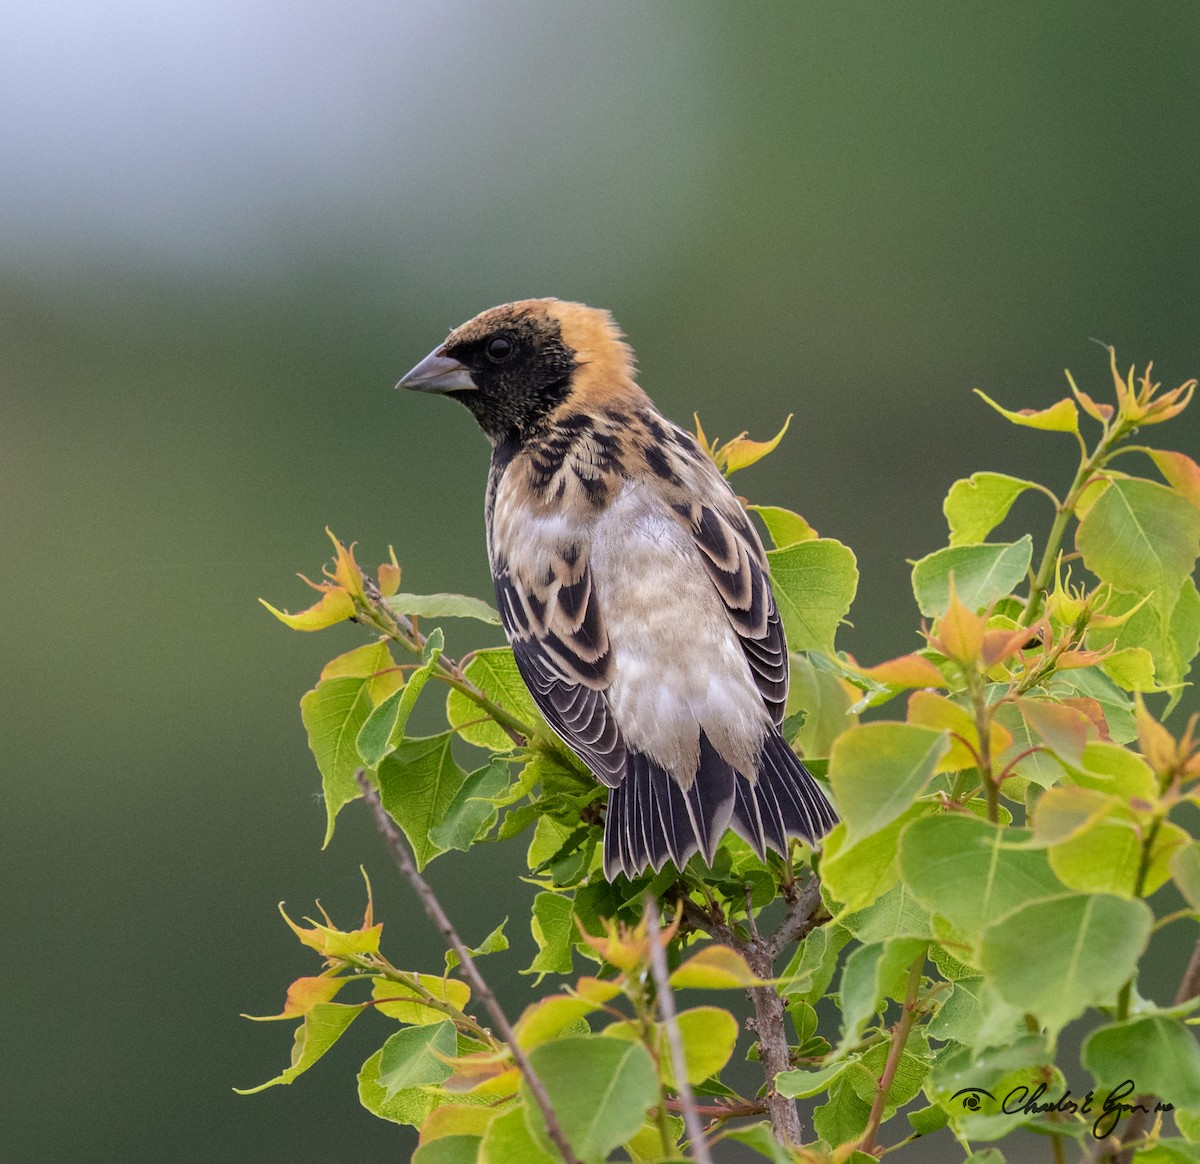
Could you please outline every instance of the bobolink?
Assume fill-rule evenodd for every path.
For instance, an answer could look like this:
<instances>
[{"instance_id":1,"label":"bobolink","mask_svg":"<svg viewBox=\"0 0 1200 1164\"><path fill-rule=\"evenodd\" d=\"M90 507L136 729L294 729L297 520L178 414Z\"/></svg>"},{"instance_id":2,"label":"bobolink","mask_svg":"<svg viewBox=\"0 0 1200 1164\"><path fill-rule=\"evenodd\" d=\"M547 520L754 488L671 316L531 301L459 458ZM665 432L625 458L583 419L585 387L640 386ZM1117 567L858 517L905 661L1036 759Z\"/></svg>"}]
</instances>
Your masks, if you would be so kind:
<instances>
[{"instance_id":1,"label":"bobolink","mask_svg":"<svg viewBox=\"0 0 1200 1164\"><path fill-rule=\"evenodd\" d=\"M722 834L730 827L764 857L767 846L786 855L788 835L816 841L837 819L812 777L780 735L790 677L787 650L760 539L729 485L695 438L662 416L635 381L634 355L607 312L555 299L532 299L491 308L458 328L397 386L453 396L472 412L493 446L486 506L489 557L502 621L523 679L548 722L609 792L603 864L607 878L660 868L669 857L679 869L698 849L710 865Z\"/></svg>"}]
</instances>

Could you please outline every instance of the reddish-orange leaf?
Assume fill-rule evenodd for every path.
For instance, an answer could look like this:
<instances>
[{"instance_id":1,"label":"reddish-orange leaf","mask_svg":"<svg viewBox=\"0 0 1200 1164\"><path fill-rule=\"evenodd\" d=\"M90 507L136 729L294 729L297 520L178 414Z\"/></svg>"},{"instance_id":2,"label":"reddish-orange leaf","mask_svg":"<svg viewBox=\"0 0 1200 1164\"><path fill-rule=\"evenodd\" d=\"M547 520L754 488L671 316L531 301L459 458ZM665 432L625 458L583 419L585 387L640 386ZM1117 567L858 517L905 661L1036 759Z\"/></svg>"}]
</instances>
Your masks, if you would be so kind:
<instances>
[{"instance_id":1,"label":"reddish-orange leaf","mask_svg":"<svg viewBox=\"0 0 1200 1164\"><path fill-rule=\"evenodd\" d=\"M1096 700L1089 697L1072 697L1061 700L1063 706L1072 707L1086 717L1095 728L1101 741L1111 741L1108 725L1101 704Z\"/></svg>"},{"instance_id":2,"label":"reddish-orange leaf","mask_svg":"<svg viewBox=\"0 0 1200 1164\"><path fill-rule=\"evenodd\" d=\"M947 681L934 663L926 657L918 654L907 654L867 668L858 668L861 674L877 682L900 688L943 687L947 686Z\"/></svg>"},{"instance_id":3,"label":"reddish-orange leaf","mask_svg":"<svg viewBox=\"0 0 1200 1164\"><path fill-rule=\"evenodd\" d=\"M1093 724L1082 712L1072 707L1045 701L1023 698L1015 702L1026 722L1035 734L1059 757L1074 765L1081 764L1083 750L1090 736L1098 734Z\"/></svg>"},{"instance_id":4,"label":"reddish-orange leaf","mask_svg":"<svg viewBox=\"0 0 1200 1164\"><path fill-rule=\"evenodd\" d=\"M986 616L977 614L969 609L959 600L954 581L951 575L949 603L946 612L938 622L938 639L933 640L933 645L949 657L963 664L973 664L980 658L987 621Z\"/></svg>"},{"instance_id":5,"label":"reddish-orange leaf","mask_svg":"<svg viewBox=\"0 0 1200 1164\"><path fill-rule=\"evenodd\" d=\"M986 667L991 667L1017 653L1035 638L1038 629L1025 627L1014 630L994 629L984 632L981 648L981 656Z\"/></svg>"},{"instance_id":6,"label":"reddish-orange leaf","mask_svg":"<svg viewBox=\"0 0 1200 1164\"><path fill-rule=\"evenodd\" d=\"M1192 504L1200 509L1200 467L1195 460L1183 453L1161 450L1151 450L1150 455L1166 481Z\"/></svg>"},{"instance_id":7,"label":"reddish-orange leaf","mask_svg":"<svg viewBox=\"0 0 1200 1164\"><path fill-rule=\"evenodd\" d=\"M330 975L303 977L296 980L288 987L285 1005L283 1011L277 1015L261 1016L242 1016L257 1021L268 1021L301 1018L318 1004L332 1001L349 979Z\"/></svg>"}]
</instances>

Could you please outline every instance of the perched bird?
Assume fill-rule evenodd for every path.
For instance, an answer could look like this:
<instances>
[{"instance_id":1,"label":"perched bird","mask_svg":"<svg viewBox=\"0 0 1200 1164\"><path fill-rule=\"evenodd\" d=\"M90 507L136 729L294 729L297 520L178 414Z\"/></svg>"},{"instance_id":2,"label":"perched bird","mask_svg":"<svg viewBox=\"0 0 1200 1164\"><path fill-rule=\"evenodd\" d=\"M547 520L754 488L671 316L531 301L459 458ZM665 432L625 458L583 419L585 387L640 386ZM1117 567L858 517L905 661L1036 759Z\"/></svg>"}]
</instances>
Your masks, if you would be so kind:
<instances>
[{"instance_id":1,"label":"perched bird","mask_svg":"<svg viewBox=\"0 0 1200 1164\"><path fill-rule=\"evenodd\" d=\"M789 835L815 841L832 827L837 817L802 763L780 735L789 682L788 654L760 539L721 473L694 437L662 416L636 382L634 356L608 312L547 297L493 307L458 328L396 386L452 396L471 410L493 447L486 506L489 557L501 618L522 677L547 721L601 783L611 788L604 833L604 871L609 880L672 862L680 869L697 849L711 866L721 836L730 827L764 857L768 847L786 855Z\"/></svg>"}]
</instances>

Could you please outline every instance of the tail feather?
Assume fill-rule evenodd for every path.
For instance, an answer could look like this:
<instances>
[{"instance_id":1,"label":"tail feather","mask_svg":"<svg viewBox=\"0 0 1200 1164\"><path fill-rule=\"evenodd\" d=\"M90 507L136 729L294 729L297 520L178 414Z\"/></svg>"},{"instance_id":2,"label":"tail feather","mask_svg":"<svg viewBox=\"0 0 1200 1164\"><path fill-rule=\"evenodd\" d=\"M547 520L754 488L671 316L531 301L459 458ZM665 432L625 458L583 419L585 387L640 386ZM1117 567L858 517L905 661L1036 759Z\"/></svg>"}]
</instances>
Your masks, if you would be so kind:
<instances>
[{"instance_id":1,"label":"tail feather","mask_svg":"<svg viewBox=\"0 0 1200 1164\"><path fill-rule=\"evenodd\" d=\"M814 841L831 829L838 819L812 776L776 731L764 741L755 781L748 781L723 760L703 732L700 737L700 762L691 789L683 790L665 770L644 754L630 753L623 777L610 793L604 840L604 871L609 880L622 872L631 877L648 868L659 870L669 858L679 869L698 851L711 867L720 838L731 827L764 858L767 847L786 855L789 835Z\"/></svg>"}]
</instances>

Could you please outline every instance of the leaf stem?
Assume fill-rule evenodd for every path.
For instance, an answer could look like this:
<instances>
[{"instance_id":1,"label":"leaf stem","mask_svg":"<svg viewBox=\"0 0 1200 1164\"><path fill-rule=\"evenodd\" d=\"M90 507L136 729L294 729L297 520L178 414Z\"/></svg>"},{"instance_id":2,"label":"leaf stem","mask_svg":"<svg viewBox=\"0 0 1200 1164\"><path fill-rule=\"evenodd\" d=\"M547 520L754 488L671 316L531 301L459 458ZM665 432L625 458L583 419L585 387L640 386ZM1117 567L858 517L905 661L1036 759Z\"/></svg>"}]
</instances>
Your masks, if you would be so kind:
<instances>
[{"instance_id":1,"label":"leaf stem","mask_svg":"<svg viewBox=\"0 0 1200 1164\"><path fill-rule=\"evenodd\" d=\"M918 996L927 952L923 949L910 968L907 990L900 1020L893 1026L891 1045L883 1072L876 1087L866 1129L859 1144L859 1150L869 1154L874 1152L875 1140L886 1106L886 1101L896 1074L907 1041L918 1013Z\"/></svg>"},{"instance_id":2,"label":"leaf stem","mask_svg":"<svg viewBox=\"0 0 1200 1164\"><path fill-rule=\"evenodd\" d=\"M544 1085L517 1041L515 1033L490 987L479 971L471 954L446 914L428 882L419 873L402 837L383 807L378 793L369 780L365 770L361 769L355 775L361 791L375 818L377 826L398 868L415 890L428 916L441 933L448 946L458 955L463 972L499 1030L546 1123L547 1133L567 1164L580 1164L557 1119Z\"/></svg>"},{"instance_id":3,"label":"leaf stem","mask_svg":"<svg viewBox=\"0 0 1200 1164\"><path fill-rule=\"evenodd\" d=\"M1030 626L1040 612L1043 596L1049 587L1067 527L1082 493L1096 471L1101 468L1114 453L1114 448L1125 434L1125 426L1119 425L1106 432L1090 456L1086 452L1086 445L1082 445L1081 462L1066 497L1058 504L1056 513L1035 578L1031 585L1025 608L1018 620L1018 626Z\"/></svg>"},{"instance_id":4,"label":"leaf stem","mask_svg":"<svg viewBox=\"0 0 1200 1164\"><path fill-rule=\"evenodd\" d=\"M476 1020L446 1000L439 998L419 981L418 977L399 970L384 960L377 961L357 955L341 955L341 961L373 976L397 983L418 997L412 998L373 998L370 1003L376 1006L392 1002L402 1002L425 1006L444 1015L458 1027L487 1043L494 1049L499 1050L504 1045Z\"/></svg>"}]
</instances>

